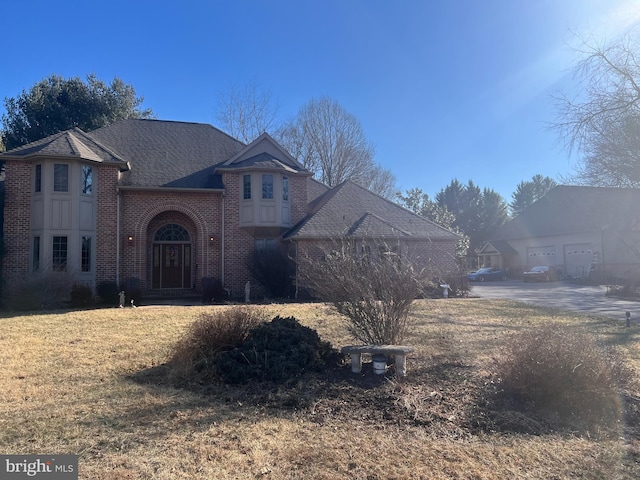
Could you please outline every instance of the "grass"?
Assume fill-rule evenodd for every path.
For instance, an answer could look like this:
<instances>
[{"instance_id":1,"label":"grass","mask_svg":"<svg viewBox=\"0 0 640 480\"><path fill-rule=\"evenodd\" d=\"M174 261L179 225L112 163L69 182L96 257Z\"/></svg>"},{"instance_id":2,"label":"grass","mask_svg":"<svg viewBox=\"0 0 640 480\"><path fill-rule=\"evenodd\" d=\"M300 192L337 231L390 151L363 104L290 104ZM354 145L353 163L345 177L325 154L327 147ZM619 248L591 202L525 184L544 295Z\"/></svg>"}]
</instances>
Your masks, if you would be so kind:
<instances>
[{"instance_id":1,"label":"grass","mask_svg":"<svg viewBox=\"0 0 640 480\"><path fill-rule=\"evenodd\" d=\"M624 329L624 322L526 306L512 302L475 299L419 300L408 343L416 348L408 360L408 376L403 379L375 376L366 367L362 376L352 375L347 366L329 374L278 388L265 385L233 388L216 385L187 385L180 389L169 381L165 364L176 341L201 312L223 307L169 307L61 312L0 317L0 451L6 454L78 453L81 479L409 479L628 479L640 477L640 429L637 412L639 389L626 392L629 414L603 432L549 431L539 419L519 419L509 412L511 423L538 422L538 434L488 426L505 426L493 417L479 428L480 393L492 380L492 366L497 354L514 333L551 321L595 333L603 343L620 347L631 367L640 372L639 326ZM291 304L266 306L272 315L294 316L337 347L352 343L340 321L324 304Z\"/></svg>"}]
</instances>

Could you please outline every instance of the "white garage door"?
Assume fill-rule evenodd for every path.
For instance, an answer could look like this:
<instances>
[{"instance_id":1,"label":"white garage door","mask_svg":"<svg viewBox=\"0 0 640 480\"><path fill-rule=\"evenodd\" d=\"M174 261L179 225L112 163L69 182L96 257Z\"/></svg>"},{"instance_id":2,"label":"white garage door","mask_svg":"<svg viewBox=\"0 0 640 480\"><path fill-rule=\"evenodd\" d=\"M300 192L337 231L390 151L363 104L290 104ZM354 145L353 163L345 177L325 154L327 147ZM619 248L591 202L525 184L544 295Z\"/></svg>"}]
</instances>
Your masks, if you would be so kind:
<instances>
[{"instance_id":1,"label":"white garage door","mask_svg":"<svg viewBox=\"0 0 640 480\"><path fill-rule=\"evenodd\" d=\"M552 265L554 266L558 263L557 260L554 246L544 246L540 247L527 247L527 266L531 267L539 265Z\"/></svg>"},{"instance_id":2,"label":"white garage door","mask_svg":"<svg viewBox=\"0 0 640 480\"><path fill-rule=\"evenodd\" d=\"M591 243L586 243L582 244L573 244L564 246L564 259L566 271L565 273L571 277L576 278L586 277L589 273L590 267L593 260L594 254Z\"/></svg>"}]
</instances>

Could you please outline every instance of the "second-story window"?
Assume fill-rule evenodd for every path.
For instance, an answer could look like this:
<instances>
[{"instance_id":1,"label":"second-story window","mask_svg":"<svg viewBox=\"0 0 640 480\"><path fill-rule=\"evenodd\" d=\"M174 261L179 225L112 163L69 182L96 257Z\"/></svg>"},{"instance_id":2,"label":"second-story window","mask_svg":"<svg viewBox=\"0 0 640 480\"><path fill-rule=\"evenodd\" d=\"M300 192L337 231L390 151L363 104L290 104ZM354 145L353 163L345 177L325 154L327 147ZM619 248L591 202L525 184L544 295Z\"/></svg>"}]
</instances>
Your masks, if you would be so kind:
<instances>
[{"instance_id":1,"label":"second-story window","mask_svg":"<svg viewBox=\"0 0 640 480\"><path fill-rule=\"evenodd\" d=\"M42 182L42 165L38 163L35 167L35 178L34 191L37 192L41 192Z\"/></svg>"},{"instance_id":2,"label":"second-story window","mask_svg":"<svg viewBox=\"0 0 640 480\"><path fill-rule=\"evenodd\" d=\"M262 199L274 199L273 184L273 175L269 174L262 174Z\"/></svg>"},{"instance_id":3,"label":"second-story window","mask_svg":"<svg viewBox=\"0 0 640 480\"><path fill-rule=\"evenodd\" d=\"M68 164L54 164L54 192L68 192Z\"/></svg>"},{"instance_id":4,"label":"second-story window","mask_svg":"<svg viewBox=\"0 0 640 480\"><path fill-rule=\"evenodd\" d=\"M282 180L282 200L284 201L288 201L289 199L289 184L288 177L283 177Z\"/></svg>"},{"instance_id":5,"label":"second-story window","mask_svg":"<svg viewBox=\"0 0 640 480\"><path fill-rule=\"evenodd\" d=\"M92 167L88 166L82 166L82 180L81 189L83 194L92 195Z\"/></svg>"},{"instance_id":6,"label":"second-story window","mask_svg":"<svg viewBox=\"0 0 640 480\"><path fill-rule=\"evenodd\" d=\"M247 174L243 176L243 199L247 200L252 198L251 197L251 175Z\"/></svg>"}]
</instances>

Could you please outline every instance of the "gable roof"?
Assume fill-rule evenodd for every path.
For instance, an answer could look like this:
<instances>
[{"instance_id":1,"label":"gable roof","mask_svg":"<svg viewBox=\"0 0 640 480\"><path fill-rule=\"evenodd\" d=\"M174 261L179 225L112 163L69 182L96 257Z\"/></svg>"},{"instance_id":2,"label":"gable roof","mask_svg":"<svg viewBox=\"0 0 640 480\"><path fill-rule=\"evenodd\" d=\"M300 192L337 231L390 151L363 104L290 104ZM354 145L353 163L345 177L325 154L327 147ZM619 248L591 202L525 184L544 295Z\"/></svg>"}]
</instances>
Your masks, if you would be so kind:
<instances>
[{"instance_id":1,"label":"gable roof","mask_svg":"<svg viewBox=\"0 0 640 480\"><path fill-rule=\"evenodd\" d=\"M79 128L74 128L44 138L39 140L13 149L0 155L4 158L13 158L28 159L44 157L55 158L75 158L98 163L110 163L119 164L122 170L128 169L128 165L126 160L88 135Z\"/></svg>"},{"instance_id":2,"label":"gable roof","mask_svg":"<svg viewBox=\"0 0 640 480\"><path fill-rule=\"evenodd\" d=\"M217 170L256 168L271 170L282 170L292 174L299 173L306 173L312 175L307 170L267 133L263 133L256 139L232 157L218 166Z\"/></svg>"},{"instance_id":3,"label":"gable roof","mask_svg":"<svg viewBox=\"0 0 640 480\"><path fill-rule=\"evenodd\" d=\"M510 245L506 241L498 240L491 241L487 241L482 247L478 253L478 255L489 255L497 253L503 255L512 254L517 254L517 251Z\"/></svg>"},{"instance_id":4,"label":"gable roof","mask_svg":"<svg viewBox=\"0 0 640 480\"><path fill-rule=\"evenodd\" d=\"M356 238L373 237L382 238L386 237L395 238L400 237L414 239L459 239L458 235L386 199L375 194L351 181L347 181L327 191L310 205L310 214L283 236L287 239L304 239L333 238L348 236Z\"/></svg>"},{"instance_id":5,"label":"gable roof","mask_svg":"<svg viewBox=\"0 0 640 480\"><path fill-rule=\"evenodd\" d=\"M614 226L621 227L630 227L635 223L640 222L640 189L626 188L574 186L562 185L556 187L526 209L518 216L504 225L492 236L491 240L508 240L574 233L591 232Z\"/></svg>"},{"instance_id":6,"label":"gable roof","mask_svg":"<svg viewBox=\"0 0 640 480\"><path fill-rule=\"evenodd\" d=\"M121 185L139 187L173 186L178 188L202 188L202 185L222 185L221 178L210 178L214 173L209 167L223 162L234 156L245 147L243 143L210 125L204 124L170 121L138 119L128 119L93 131L86 135L108 146L131 163L131 170L123 175Z\"/></svg>"}]
</instances>

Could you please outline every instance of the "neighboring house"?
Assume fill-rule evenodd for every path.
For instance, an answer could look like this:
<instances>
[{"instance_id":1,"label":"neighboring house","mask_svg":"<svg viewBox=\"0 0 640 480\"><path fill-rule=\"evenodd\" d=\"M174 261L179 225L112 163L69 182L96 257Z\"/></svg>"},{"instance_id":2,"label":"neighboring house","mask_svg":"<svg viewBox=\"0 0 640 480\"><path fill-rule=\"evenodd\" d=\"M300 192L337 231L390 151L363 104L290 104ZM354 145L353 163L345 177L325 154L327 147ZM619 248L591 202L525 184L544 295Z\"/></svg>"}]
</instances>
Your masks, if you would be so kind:
<instances>
[{"instance_id":1,"label":"neighboring house","mask_svg":"<svg viewBox=\"0 0 640 480\"><path fill-rule=\"evenodd\" d=\"M640 277L640 189L575 186L557 186L546 195L526 209L518 216L500 228L482 248L480 254L483 264L508 269L515 275L536 265L551 265L561 269L564 275L574 278L590 277L600 281L616 278Z\"/></svg>"},{"instance_id":2,"label":"neighboring house","mask_svg":"<svg viewBox=\"0 0 640 480\"><path fill-rule=\"evenodd\" d=\"M312 179L310 173L266 133L247 146L210 125L156 120L127 120L87 133L74 128L1 154L6 170L4 231L6 251L2 277L9 280L44 271L72 273L76 282L95 288L100 282L135 283L145 295L178 295L202 290L203 279L218 279L232 296L241 298L247 281L253 281L248 262L255 249L281 245L292 252L297 245L319 245L338 236L379 237L401 246L398 251L420 254L423 261L436 262L440 272L453 271L456 235L350 182L331 189Z\"/></svg>"}]
</instances>

